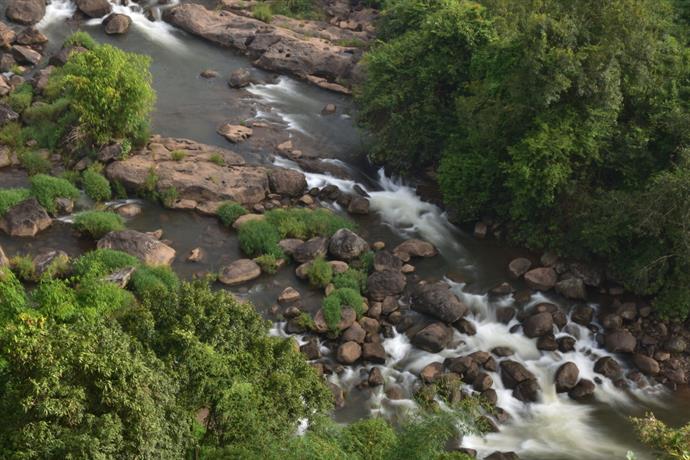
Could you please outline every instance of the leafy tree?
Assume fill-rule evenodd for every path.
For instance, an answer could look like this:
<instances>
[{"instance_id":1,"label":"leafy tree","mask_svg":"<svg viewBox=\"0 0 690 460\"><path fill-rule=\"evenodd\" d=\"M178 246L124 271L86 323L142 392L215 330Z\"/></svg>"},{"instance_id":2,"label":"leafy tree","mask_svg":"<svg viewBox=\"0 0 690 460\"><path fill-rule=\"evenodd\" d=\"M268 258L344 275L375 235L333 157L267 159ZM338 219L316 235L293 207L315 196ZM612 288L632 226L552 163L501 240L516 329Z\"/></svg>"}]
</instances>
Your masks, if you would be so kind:
<instances>
[{"instance_id":1,"label":"leafy tree","mask_svg":"<svg viewBox=\"0 0 690 460\"><path fill-rule=\"evenodd\" d=\"M639 437L642 442L656 451L660 460L686 460L690 458L690 423L680 428L671 428L656 418L653 414L649 413L642 417L632 419L633 425Z\"/></svg>"},{"instance_id":2,"label":"leafy tree","mask_svg":"<svg viewBox=\"0 0 690 460\"><path fill-rule=\"evenodd\" d=\"M107 44L93 46L89 51L81 53L73 53L63 68L51 75L49 83L48 94L64 96L71 101L70 109L77 115L79 124L89 139L98 144L103 144L114 138L135 138L148 129L150 115L155 99L155 94L151 86L152 78L149 68L150 58L138 54L125 52Z\"/></svg>"},{"instance_id":3,"label":"leafy tree","mask_svg":"<svg viewBox=\"0 0 690 460\"><path fill-rule=\"evenodd\" d=\"M0 352L4 361L0 382L0 406L5 414L0 433L0 444L3 458L181 458L190 441L192 419L176 405L177 384L174 378L164 372L162 364L154 355L144 350L115 324L103 321L87 322L80 321L71 325L46 322L26 314L0 336Z\"/></svg>"}]
</instances>

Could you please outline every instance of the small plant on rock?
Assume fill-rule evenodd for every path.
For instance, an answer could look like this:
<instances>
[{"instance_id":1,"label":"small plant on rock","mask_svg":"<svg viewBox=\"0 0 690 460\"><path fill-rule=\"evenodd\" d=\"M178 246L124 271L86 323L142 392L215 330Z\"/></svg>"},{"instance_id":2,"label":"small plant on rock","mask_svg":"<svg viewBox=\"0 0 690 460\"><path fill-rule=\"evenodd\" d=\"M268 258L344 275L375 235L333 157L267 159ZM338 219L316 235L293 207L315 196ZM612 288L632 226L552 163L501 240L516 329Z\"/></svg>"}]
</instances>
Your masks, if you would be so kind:
<instances>
[{"instance_id":1,"label":"small plant on rock","mask_svg":"<svg viewBox=\"0 0 690 460\"><path fill-rule=\"evenodd\" d=\"M282 257L282 251L278 245L280 236L274 227L269 222L262 220L255 220L247 222L239 228L238 235L239 244L243 252L249 256L256 257L266 254L270 254L277 258Z\"/></svg>"},{"instance_id":2,"label":"small plant on rock","mask_svg":"<svg viewBox=\"0 0 690 460\"><path fill-rule=\"evenodd\" d=\"M173 150L171 153L171 159L174 161L179 162L185 159L187 156L186 152L182 150Z\"/></svg>"},{"instance_id":3,"label":"small plant on rock","mask_svg":"<svg viewBox=\"0 0 690 460\"><path fill-rule=\"evenodd\" d=\"M218 153L215 153L210 156L209 161L219 166L224 166L225 164L225 160L223 156Z\"/></svg>"},{"instance_id":4,"label":"small plant on rock","mask_svg":"<svg viewBox=\"0 0 690 460\"><path fill-rule=\"evenodd\" d=\"M275 274L278 269L278 259L275 255L271 254L265 254L253 259L261 268L262 272L269 274Z\"/></svg>"},{"instance_id":5,"label":"small plant on rock","mask_svg":"<svg viewBox=\"0 0 690 460\"><path fill-rule=\"evenodd\" d=\"M50 176L43 174L37 174L31 178L31 193L45 209L54 214L56 211L56 198L64 198L74 200L79 197L79 190L71 183L66 179Z\"/></svg>"},{"instance_id":6,"label":"small plant on rock","mask_svg":"<svg viewBox=\"0 0 690 460\"><path fill-rule=\"evenodd\" d=\"M0 217L4 216L4 215L9 209L18 204L26 199L30 196L30 192L28 189L20 188L13 188L11 189L4 189L0 190Z\"/></svg>"},{"instance_id":7,"label":"small plant on rock","mask_svg":"<svg viewBox=\"0 0 690 460\"><path fill-rule=\"evenodd\" d=\"M231 226L239 217L248 213L248 211L241 205L235 202L227 202L218 207L217 214L222 223L226 226Z\"/></svg>"},{"instance_id":8,"label":"small plant on rock","mask_svg":"<svg viewBox=\"0 0 690 460\"><path fill-rule=\"evenodd\" d=\"M310 284L315 287L324 288L332 281L333 275L333 271L331 265L322 257L318 257L312 261L312 262L308 269L307 274Z\"/></svg>"}]
</instances>

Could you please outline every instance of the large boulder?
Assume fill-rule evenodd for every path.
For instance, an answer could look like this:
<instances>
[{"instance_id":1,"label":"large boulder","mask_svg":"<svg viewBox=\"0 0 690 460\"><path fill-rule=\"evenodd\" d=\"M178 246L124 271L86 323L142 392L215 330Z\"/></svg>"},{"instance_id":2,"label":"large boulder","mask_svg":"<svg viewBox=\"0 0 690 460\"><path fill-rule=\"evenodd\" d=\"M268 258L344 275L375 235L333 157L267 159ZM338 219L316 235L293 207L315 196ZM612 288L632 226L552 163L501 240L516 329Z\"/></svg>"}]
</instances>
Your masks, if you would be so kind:
<instances>
[{"instance_id":1,"label":"large boulder","mask_svg":"<svg viewBox=\"0 0 690 460\"><path fill-rule=\"evenodd\" d=\"M458 374L464 382L471 383L479 376L479 366L476 360L469 356L464 356L462 357L448 359L445 363L449 371Z\"/></svg>"},{"instance_id":2,"label":"large boulder","mask_svg":"<svg viewBox=\"0 0 690 460\"><path fill-rule=\"evenodd\" d=\"M321 237L314 237L298 246L293 250L292 256L294 260L300 263L306 263L320 256L325 256L328 250L328 239Z\"/></svg>"},{"instance_id":3,"label":"large boulder","mask_svg":"<svg viewBox=\"0 0 690 460\"><path fill-rule=\"evenodd\" d=\"M540 388L537 381L533 379L528 379L518 384L515 388L512 393L513 397L521 401L526 402L534 402L538 401Z\"/></svg>"},{"instance_id":4,"label":"large boulder","mask_svg":"<svg viewBox=\"0 0 690 460\"><path fill-rule=\"evenodd\" d=\"M585 326L589 325L592 321L594 313L593 308L587 305L578 305L573 308L571 315L571 320L576 323Z\"/></svg>"},{"instance_id":5,"label":"large boulder","mask_svg":"<svg viewBox=\"0 0 690 460\"><path fill-rule=\"evenodd\" d=\"M436 322L429 325L416 333L412 339L412 344L421 349L433 353L437 353L444 349L449 343L452 338L453 332L451 328L440 322Z\"/></svg>"},{"instance_id":6,"label":"large boulder","mask_svg":"<svg viewBox=\"0 0 690 460\"><path fill-rule=\"evenodd\" d=\"M566 362L557 369L554 379L557 393L561 393L568 392L576 386L579 378L579 370L576 364L572 362Z\"/></svg>"},{"instance_id":7,"label":"large boulder","mask_svg":"<svg viewBox=\"0 0 690 460\"><path fill-rule=\"evenodd\" d=\"M375 253L373 263L373 267L375 271L394 270L399 271L402 269L403 263L398 257L386 250L380 250Z\"/></svg>"},{"instance_id":8,"label":"large boulder","mask_svg":"<svg viewBox=\"0 0 690 460\"><path fill-rule=\"evenodd\" d=\"M449 284L442 282L422 286L416 290L412 300L412 309L421 313L427 314L447 323L454 323L467 314L468 308L450 289Z\"/></svg>"},{"instance_id":9,"label":"large boulder","mask_svg":"<svg viewBox=\"0 0 690 460\"><path fill-rule=\"evenodd\" d=\"M75 2L79 11L83 13L87 16L93 18L99 18L108 15L112 10L112 5L106 0L76 0Z\"/></svg>"},{"instance_id":10,"label":"large boulder","mask_svg":"<svg viewBox=\"0 0 690 460\"><path fill-rule=\"evenodd\" d=\"M337 259L346 260L351 260L356 258L369 249L369 245L365 240L355 233L348 229L344 228L339 230L331 237L328 249L331 255Z\"/></svg>"},{"instance_id":11,"label":"large boulder","mask_svg":"<svg viewBox=\"0 0 690 460\"><path fill-rule=\"evenodd\" d=\"M655 375L659 374L660 370L660 366L658 362L654 359L645 355L640 353L636 353L633 358L635 365L644 373L648 375Z\"/></svg>"},{"instance_id":12,"label":"large boulder","mask_svg":"<svg viewBox=\"0 0 690 460\"><path fill-rule=\"evenodd\" d=\"M277 168L270 171L268 176L270 188L273 193L294 197L301 196L307 187L305 175L299 171L288 169Z\"/></svg>"},{"instance_id":13,"label":"large boulder","mask_svg":"<svg viewBox=\"0 0 690 460\"><path fill-rule=\"evenodd\" d=\"M541 267L527 271L524 276L525 281L530 288L542 291L548 291L554 287L558 279L557 275L554 269L550 267Z\"/></svg>"},{"instance_id":14,"label":"large boulder","mask_svg":"<svg viewBox=\"0 0 690 460\"><path fill-rule=\"evenodd\" d=\"M535 380L535 376L521 364L515 361L509 360L505 360L500 363L501 375L502 382L506 388L511 389L516 388L518 384L528 380Z\"/></svg>"},{"instance_id":15,"label":"large boulder","mask_svg":"<svg viewBox=\"0 0 690 460\"><path fill-rule=\"evenodd\" d=\"M595 363L594 368L594 372L603 375L611 380L615 380L619 378L622 374L622 369L619 363L614 359L610 357L606 356L598 359Z\"/></svg>"},{"instance_id":16,"label":"large boulder","mask_svg":"<svg viewBox=\"0 0 690 460\"><path fill-rule=\"evenodd\" d=\"M20 237L32 237L49 227L52 223L52 219L35 198L31 197L9 209L0 221L0 228L11 236Z\"/></svg>"},{"instance_id":17,"label":"large boulder","mask_svg":"<svg viewBox=\"0 0 690 460\"><path fill-rule=\"evenodd\" d=\"M553 332L553 317L551 313L545 312L541 312L527 318L522 324L524 333L527 337L531 338L540 337Z\"/></svg>"},{"instance_id":18,"label":"large boulder","mask_svg":"<svg viewBox=\"0 0 690 460\"><path fill-rule=\"evenodd\" d=\"M579 278L569 278L560 281L555 284L555 291L566 298L580 300L585 300L587 296L586 288L585 284L583 280Z\"/></svg>"},{"instance_id":19,"label":"large boulder","mask_svg":"<svg viewBox=\"0 0 690 460\"><path fill-rule=\"evenodd\" d=\"M608 351L614 353L618 352L623 353L632 353L635 349L637 342L636 338L629 331L620 329L622 330L615 330L606 332L604 339L605 346Z\"/></svg>"},{"instance_id":20,"label":"large boulder","mask_svg":"<svg viewBox=\"0 0 690 460\"><path fill-rule=\"evenodd\" d=\"M352 198L347 207L347 211L351 214L365 215L369 213L370 207L370 200L364 197L358 196Z\"/></svg>"},{"instance_id":21,"label":"large boulder","mask_svg":"<svg viewBox=\"0 0 690 460\"><path fill-rule=\"evenodd\" d=\"M524 275L531 267L532 263L529 259L522 257L512 260L509 264L508 269L510 277L514 279L517 279Z\"/></svg>"},{"instance_id":22,"label":"large boulder","mask_svg":"<svg viewBox=\"0 0 690 460\"><path fill-rule=\"evenodd\" d=\"M249 259L242 259L232 262L221 270L218 276L218 280L222 283L228 285L237 285L258 278L261 274L261 269L257 263Z\"/></svg>"},{"instance_id":23,"label":"large boulder","mask_svg":"<svg viewBox=\"0 0 690 460\"><path fill-rule=\"evenodd\" d=\"M104 30L106 34L111 35L125 34L129 29L132 23L132 19L128 15L115 13L108 16L103 20Z\"/></svg>"},{"instance_id":24,"label":"large boulder","mask_svg":"<svg viewBox=\"0 0 690 460\"><path fill-rule=\"evenodd\" d=\"M341 310L341 319L336 328L338 330L343 331L352 327L355 323L357 318L357 314L352 308L346 307ZM314 330L319 333L326 333L329 329L329 328L324 316L323 309L319 309L314 317Z\"/></svg>"},{"instance_id":25,"label":"large boulder","mask_svg":"<svg viewBox=\"0 0 690 460\"><path fill-rule=\"evenodd\" d=\"M381 343L375 342L367 342L362 345L362 359L373 363L380 364L384 364L386 360L387 356L385 349Z\"/></svg>"},{"instance_id":26,"label":"large boulder","mask_svg":"<svg viewBox=\"0 0 690 460\"><path fill-rule=\"evenodd\" d=\"M17 63L21 64L36 65L41 61L42 55L38 52L31 48L27 46L19 45L14 45L11 50L13 56Z\"/></svg>"},{"instance_id":27,"label":"large boulder","mask_svg":"<svg viewBox=\"0 0 690 460\"><path fill-rule=\"evenodd\" d=\"M405 288L407 282L405 276L400 271L388 270L374 272L368 277L367 284L367 288L369 296L372 300L378 301L382 301L388 296L396 296L402 293Z\"/></svg>"},{"instance_id":28,"label":"large boulder","mask_svg":"<svg viewBox=\"0 0 690 460\"><path fill-rule=\"evenodd\" d=\"M362 355L362 347L358 343L354 342L345 342L338 347L337 354L337 358L338 362L348 365L352 364L358 360Z\"/></svg>"},{"instance_id":29,"label":"large boulder","mask_svg":"<svg viewBox=\"0 0 690 460\"><path fill-rule=\"evenodd\" d=\"M110 249L122 251L136 257L147 264L152 265L170 265L175 258L176 252L174 249L160 241L150 234L140 232L133 230L123 230L125 231L110 232L98 241L97 245L99 249Z\"/></svg>"},{"instance_id":30,"label":"large boulder","mask_svg":"<svg viewBox=\"0 0 690 460\"><path fill-rule=\"evenodd\" d=\"M582 400L586 399L591 396L594 392L596 388L595 384L591 380L585 379L581 379L574 388L569 391L568 394L571 399L578 400Z\"/></svg>"},{"instance_id":31,"label":"large boulder","mask_svg":"<svg viewBox=\"0 0 690 460\"><path fill-rule=\"evenodd\" d=\"M438 254L438 252L434 245L425 241L417 239L411 239L405 241L394 248L393 254L405 262L409 261L411 257L421 257L425 258L432 257Z\"/></svg>"},{"instance_id":32,"label":"large boulder","mask_svg":"<svg viewBox=\"0 0 690 460\"><path fill-rule=\"evenodd\" d=\"M26 25L32 25L38 23L42 19L45 14L46 8L45 0L10 0L7 4L6 14L7 18L16 23Z\"/></svg>"},{"instance_id":33,"label":"large boulder","mask_svg":"<svg viewBox=\"0 0 690 460\"><path fill-rule=\"evenodd\" d=\"M184 139L166 138L154 135L145 149L133 152L128 158L110 163L106 169L109 180L121 182L128 190L141 190L150 183L151 171L157 176L156 191L162 192L171 188L177 190L179 199L197 204L196 209L205 213L208 205L219 204L224 201L233 201L247 205L253 205L263 201L269 191L267 170L263 167L246 165L242 157L229 150ZM172 155L175 150L183 153L183 160L175 161ZM218 157L223 159L222 165L215 161Z\"/></svg>"}]
</instances>

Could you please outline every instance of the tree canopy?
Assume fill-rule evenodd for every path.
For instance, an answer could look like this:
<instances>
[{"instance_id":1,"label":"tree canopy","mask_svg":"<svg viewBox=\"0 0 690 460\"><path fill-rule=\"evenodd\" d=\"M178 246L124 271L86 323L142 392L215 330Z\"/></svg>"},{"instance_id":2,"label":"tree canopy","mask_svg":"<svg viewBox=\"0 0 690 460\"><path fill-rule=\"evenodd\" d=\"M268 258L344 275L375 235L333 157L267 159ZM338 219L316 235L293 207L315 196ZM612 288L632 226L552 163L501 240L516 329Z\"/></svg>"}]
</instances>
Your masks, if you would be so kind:
<instances>
[{"instance_id":1,"label":"tree canopy","mask_svg":"<svg viewBox=\"0 0 690 460\"><path fill-rule=\"evenodd\" d=\"M554 250L564 255L606 263L611 276L640 293L657 295L661 310L686 315L690 308L687 274L690 254L681 252L688 231L669 215L683 215L684 189L678 186L690 173L686 159L690 117L690 60L686 29L678 2L650 0L514 1L504 0L390 0L382 15L383 41L366 56L368 79L358 91L362 125L374 132L373 158L404 172L434 166L446 203L459 221L471 221L487 216L505 225L511 238L532 248ZM660 187L664 187L667 214L655 212Z\"/></svg>"}]
</instances>

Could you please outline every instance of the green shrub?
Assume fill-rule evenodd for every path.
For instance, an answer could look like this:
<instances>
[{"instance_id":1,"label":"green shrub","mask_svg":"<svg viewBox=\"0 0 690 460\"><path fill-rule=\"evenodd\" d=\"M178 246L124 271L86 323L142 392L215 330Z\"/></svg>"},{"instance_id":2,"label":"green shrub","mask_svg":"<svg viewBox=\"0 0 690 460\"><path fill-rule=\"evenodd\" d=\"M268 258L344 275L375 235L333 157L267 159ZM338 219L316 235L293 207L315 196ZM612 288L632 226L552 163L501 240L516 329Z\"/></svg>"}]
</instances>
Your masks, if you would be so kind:
<instances>
[{"instance_id":1,"label":"green shrub","mask_svg":"<svg viewBox=\"0 0 690 460\"><path fill-rule=\"evenodd\" d=\"M175 187L170 187L160 192L159 197L163 205L168 208L172 208L177 201L179 197L179 193Z\"/></svg>"},{"instance_id":2,"label":"green shrub","mask_svg":"<svg viewBox=\"0 0 690 460\"><path fill-rule=\"evenodd\" d=\"M317 9L317 6L314 0L273 0L271 3L271 10L276 14L303 19L320 19L324 14Z\"/></svg>"},{"instance_id":3,"label":"green shrub","mask_svg":"<svg viewBox=\"0 0 690 460\"><path fill-rule=\"evenodd\" d=\"M240 247L244 253L251 257L257 257L261 255L272 255L277 258L282 257L282 251L278 245L280 240L280 236L275 228L268 222L264 220L256 220L247 222L238 229L238 238Z\"/></svg>"},{"instance_id":4,"label":"green shrub","mask_svg":"<svg viewBox=\"0 0 690 460\"><path fill-rule=\"evenodd\" d=\"M364 292L367 284L367 275L364 271L351 268L348 268L348 270L342 273L336 274L333 278L333 283L336 288L349 288L359 292Z\"/></svg>"},{"instance_id":5,"label":"green shrub","mask_svg":"<svg viewBox=\"0 0 690 460\"><path fill-rule=\"evenodd\" d=\"M74 228L81 233L88 235L95 239L100 239L108 233L112 231L120 231L125 229L123 218L116 213L109 211L97 211L88 211L77 214L74 218Z\"/></svg>"},{"instance_id":6,"label":"green shrub","mask_svg":"<svg viewBox=\"0 0 690 460\"><path fill-rule=\"evenodd\" d=\"M100 173L90 166L82 173L82 183L86 194L95 201L100 202L110 200L112 197L112 190L109 181Z\"/></svg>"},{"instance_id":7,"label":"green shrub","mask_svg":"<svg viewBox=\"0 0 690 460\"><path fill-rule=\"evenodd\" d=\"M31 193L47 211L54 214L56 211L56 204L55 202L57 198L63 198L75 200L79 197L79 190L67 180L61 178L49 176L44 174L37 174L31 178Z\"/></svg>"},{"instance_id":8,"label":"green shrub","mask_svg":"<svg viewBox=\"0 0 690 460\"><path fill-rule=\"evenodd\" d=\"M270 5L266 3L257 3L252 9L252 13L253 17L257 19L266 23L270 23L272 19L272 13Z\"/></svg>"},{"instance_id":9,"label":"green shrub","mask_svg":"<svg viewBox=\"0 0 690 460\"><path fill-rule=\"evenodd\" d=\"M271 274L275 274L278 269L278 259L275 255L271 254L265 254L253 259L261 268L264 273Z\"/></svg>"},{"instance_id":10,"label":"green shrub","mask_svg":"<svg viewBox=\"0 0 690 460\"><path fill-rule=\"evenodd\" d=\"M137 297L141 299L146 298L154 299L176 291L180 285L179 277L167 266L141 266L136 271L131 278L130 287Z\"/></svg>"},{"instance_id":11,"label":"green shrub","mask_svg":"<svg viewBox=\"0 0 690 460\"><path fill-rule=\"evenodd\" d=\"M324 318L331 332L338 333L337 327L341 319L342 307L351 307L354 311L359 319L364 313L364 300L357 290L348 288L341 288L334 291L324 299L322 306L324 314Z\"/></svg>"},{"instance_id":12,"label":"green shrub","mask_svg":"<svg viewBox=\"0 0 690 460\"><path fill-rule=\"evenodd\" d=\"M15 318L17 314L26 308L27 304L27 299L24 288L12 271L5 267L0 267L0 324L5 324Z\"/></svg>"},{"instance_id":13,"label":"green shrub","mask_svg":"<svg viewBox=\"0 0 690 460\"><path fill-rule=\"evenodd\" d=\"M225 202L217 209L217 214L222 223L226 226L231 226L239 217L248 213L248 211L241 205L235 202Z\"/></svg>"},{"instance_id":14,"label":"green shrub","mask_svg":"<svg viewBox=\"0 0 690 460\"><path fill-rule=\"evenodd\" d=\"M3 126L0 130L0 144L6 145L14 149L18 149L23 147L24 139L22 133L22 125L18 122L9 122Z\"/></svg>"},{"instance_id":15,"label":"green shrub","mask_svg":"<svg viewBox=\"0 0 690 460\"><path fill-rule=\"evenodd\" d=\"M187 153L185 151L181 150L174 150L171 152L171 156L172 160L177 162L181 161L187 157Z\"/></svg>"},{"instance_id":16,"label":"green shrub","mask_svg":"<svg viewBox=\"0 0 690 460\"><path fill-rule=\"evenodd\" d=\"M114 196L118 199L125 199L129 196L128 195L127 191L122 182L116 180L115 182L114 180L112 186L114 190Z\"/></svg>"},{"instance_id":17,"label":"green shrub","mask_svg":"<svg viewBox=\"0 0 690 460\"><path fill-rule=\"evenodd\" d=\"M321 255L312 261L307 271L307 275L310 283L313 287L324 288L332 281L333 275L333 271L331 266Z\"/></svg>"},{"instance_id":18,"label":"green shrub","mask_svg":"<svg viewBox=\"0 0 690 460\"><path fill-rule=\"evenodd\" d=\"M86 274L80 281L76 289L76 296L81 315L89 319L94 320L103 316L108 315L114 312L123 310L134 305L135 299L132 293L121 288L115 284L101 280L93 274Z\"/></svg>"},{"instance_id":19,"label":"green shrub","mask_svg":"<svg viewBox=\"0 0 690 460\"><path fill-rule=\"evenodd\" d=\"M290 209L280 209L272 210L266 213L266 218L278 231L282 238L293 238L308 239L317 236L331 237L338 230L342 228L347 228L353 230L356 228L355 224L348 219L340 216L326 209L321 208L316 210L312 210L303 208L294 208Z\"/></svg>"},{"instance_id":20,"label":"green shrub","mask_svg":"<svg viewBox=\"0 0 690 460\"><path fill-rule=\"evenodd\" d=\"M20 188L16 188L12 189L0 189L0 217L4 216L5 213L11 208L17 204L25 200L30 196L30 192L28 189Z\"/></svg>"},{"instance_id":21,"label":"green shrub","mask_svg":"<svg viewBox=\"0 0 690 460\"><path fill-rule=\"evenodd\" d=\"M373 251L367 251L361 255L357 260L351 262L351 266L356 268L366 274L370 274L373 270L374 260L375 255Z\"/></svg>"},{"instance_id":22,"label":"green shrub","mask_svg":"<svg viewBox=\"0 0 690 460\"><path fill-rule=\"evenodd\" d=\"M73 269L76 275L80 277L90 274L97 276L104 276L123 268L132 267L138 267L141 262L135 257L123 252L110 249L97 249L84 254L74 261L73 265Z\"/></svg>"},{"instance_id":23,"label":"green shrub","mask_svg":"<svg viewBox=\"0 0 690 460\"><path fill-rule=\"evenodd\" d=\"M389 458L388 454L393 450L397 443L397 438L395 430L390 423L382 418L372 418L359 421L348 425L343 429L341 442L344 450L354 456L371 460L385 460Z\"/></svg>"},{"instance_id":24,"label":"green shrub","mask_svg":"<svg viewBox=\"0 0 690 460\"><path fill-rule=\"evenodd\" d=\"M49 172L51 167L51 162L40 153L35 151L26 151L20 153L18 156L20 163L30 176L34 176L38 174L45 174Z\"/></svg>"},{"instance_id":25,"label":"green shrub","mask_svg":"<svg viewBox=\"0 0 690 460\"><path fill-rule=\"evenodd\" d=\"M22 119L25 124L34 124L45 121L55 121L68 110L70 102L68 98L60 98L51 103L42 102L37 103L26 109L22 115Z\"/></svg>"},{"instance_id":26,"label":"green shrub","mask_svg":"<svg viewBox=\"0 0 690 460\"><path fill-rule=\"evenodd\" d=\"M38 311L47 316L62 321L67 321L74 317L78 309L78 304L75 291L69 286L67 281L47 278L42 280L38 286L32 293L32 299Z\"/></svg>"},{"instance_id":27,"label":"green shrub","mask_svg":"<svg viewBox=\"0 0 690 460\"><path fill-rule=\"evenodd\" d=\"M76 46L80 46L89 50L95 48L97 45L96 41L91 37L91 35L84 31L76 31L69 36L65 41L63 46L68 47Z\"/></svg>"},{"instance_id":28,"label":"green shrub","mask_svg":"<svg viewBox=\"0 0 690 460\"><path fill-rule=\"evenodd\" d=\"M36 281L37 277L36 272L36 268L33 261L32 257L28 255L16 255L10 259L10 265L13 271L20 280L25 281Z\"/></svg>"},{"instance_id":29,"label":"green shrub","mask_svg":"<svg viewBox=\"0 0 690 460\"><path fill-rule=\"evenodd\" d=\"M154 168L151 168L148 172L146 179L144 183L140 192L144 197L148 197L150 199L155 199L157 196L157 185L159 178Z\"/></svg>"},{"instance_id":30,"label":"green shrub","mask_svg":"<svg viewBox=\"0 0 690 460\"><path fill-rule=\"evenodd\" d=\"M13 92L11 92L8 98L8 102L11 108L16 112L21 113L25 111L31 105L33 97L33 89L30 83L23 83L17 86Z\"/></svg>"},{"instance_id":31,"label":"green shrub","mask_svg":"<svg viewBox=\"0 0 690 460\"><path fill-rule=\"evenodd\" d=\"M70 258L65 254L60 254L52 259L48 265L43 269L43 273L41 275L41 280L51 279L61 277L67 276L70 272Z\"/></svg>"},{"instance_id":32,"label":"green shrub","mask_svg":"<svg viewBox=\"0 0 690 460\"><path fill-rule=\"evenodd\" d=\"M89 139L98 144L103 144L111 140L135 136L145 126L149 124L149 116L155 100L155 94L151 86L152 77L149 70L150 58L133 53L128 53L109 45L97 45L87 52L72 54L63 68L50 77L54 86L62 85L66 97L71 100L71 108L78 117L80 127Z\"/></svg>"}]
</instances>

